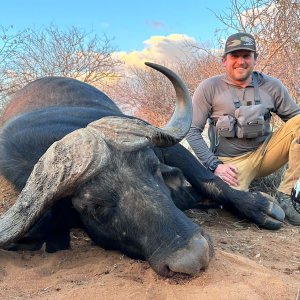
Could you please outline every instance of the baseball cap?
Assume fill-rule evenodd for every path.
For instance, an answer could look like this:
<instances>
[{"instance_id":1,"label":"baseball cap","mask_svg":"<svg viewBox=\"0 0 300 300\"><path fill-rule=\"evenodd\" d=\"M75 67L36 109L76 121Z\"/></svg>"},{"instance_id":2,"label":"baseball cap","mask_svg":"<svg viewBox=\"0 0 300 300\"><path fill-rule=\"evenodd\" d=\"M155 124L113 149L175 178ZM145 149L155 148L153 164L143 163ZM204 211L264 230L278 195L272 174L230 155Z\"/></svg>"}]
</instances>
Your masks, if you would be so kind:
<instances>
[{"instance_id":1,"label":"baseball cap","mask_svg":"<svg viewBox=\"0 0 300 300\"><path fill-rule=\"evenodd\" d=\"M243 32L238 32L228 37L225 44L224 55L231 52L238 50L249 50L255 52L256 52L256 43L254 38L251 34Z\"/></svg>"}]
</instances>

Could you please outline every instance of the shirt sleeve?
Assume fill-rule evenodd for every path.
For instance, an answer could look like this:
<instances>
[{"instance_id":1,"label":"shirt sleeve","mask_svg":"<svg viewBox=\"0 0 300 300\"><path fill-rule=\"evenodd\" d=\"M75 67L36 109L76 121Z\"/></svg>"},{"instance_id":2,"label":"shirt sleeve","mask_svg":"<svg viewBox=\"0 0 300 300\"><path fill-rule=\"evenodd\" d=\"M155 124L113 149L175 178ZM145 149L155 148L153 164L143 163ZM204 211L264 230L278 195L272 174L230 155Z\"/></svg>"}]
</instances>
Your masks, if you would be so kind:
<instances>
[{"instance_id":1,"label":"shirt sleeve","mask_svg":"<svg viewBox=\"0 0 300 300\"><path fill-rule=\"evenodd\" d=\"M273 78L275 87L273 90L275 102L275 112L282 120L286 122L286 121L299 114L300 114L300 108L298 104L296 102L289 94L286 88L282 83L280 80Z\"/></svg>"},{"instance_id":2,"label":"shirt sleeve","mask_svg":"<svg viewBox=\"0 0 300 300\"><path fill-rule=\"evenodd\" d=\"M209 79L202 82L197 88L193 96L192 100L193 110L193 114L191 127L187 135L186 139L196 155L205 167L209 166L218 159L210 149L204 139L202 134L206 124L211 112L212 104L211 106L213 95L213 88L210 84Z\"/></svg>"}]
</instances>

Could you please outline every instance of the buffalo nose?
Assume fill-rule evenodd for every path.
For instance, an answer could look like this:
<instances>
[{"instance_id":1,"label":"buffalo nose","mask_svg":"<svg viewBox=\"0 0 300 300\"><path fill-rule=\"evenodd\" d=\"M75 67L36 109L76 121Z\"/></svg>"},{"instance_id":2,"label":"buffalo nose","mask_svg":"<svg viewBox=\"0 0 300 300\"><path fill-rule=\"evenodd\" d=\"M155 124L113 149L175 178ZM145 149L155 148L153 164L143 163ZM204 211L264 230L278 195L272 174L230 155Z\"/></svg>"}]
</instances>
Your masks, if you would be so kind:
<instances>
[{"instance_id":1,"label":"buffalo nose","mask_svg":"<svg viewBox=\"0 0 300 300\"><path fill-rule=\"evenodd\" d=\"M167 259L166 263L168 268L171 272L187 274L193 276L197 275L201 269L207 269L210 259L210 246L208 242L201 234L197 234L190 240L186 247L180 249L175 252Z\"/></svg>"}]
</instances>

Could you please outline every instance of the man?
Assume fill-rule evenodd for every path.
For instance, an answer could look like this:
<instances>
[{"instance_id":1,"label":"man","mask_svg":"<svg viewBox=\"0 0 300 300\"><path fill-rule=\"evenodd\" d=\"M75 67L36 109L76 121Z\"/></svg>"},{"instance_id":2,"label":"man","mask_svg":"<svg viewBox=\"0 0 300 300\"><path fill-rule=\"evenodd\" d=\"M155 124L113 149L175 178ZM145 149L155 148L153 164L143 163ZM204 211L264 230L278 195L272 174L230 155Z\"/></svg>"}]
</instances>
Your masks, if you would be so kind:
<instances>
[{"instance_id":1,"label":"man","mask_svg":"<svg viewBox=\"0 0 300 300\"><path fill-rule=\"evenodd\" d=\"M279 204L285 212L287 220L294 225L300 225L300 214L295 210L290 197L291 190L300 176L300 108L288 93L284 85L277 79L258 72L253 72L257 60L256 44L253 36L247 33L241 32L229 36L226 42L222 62L225 69L225 74L212 77L200 83L193 96L193 120L187 139L193 150L204 165L227 183L236 189L247 190L253 179L271 174L288 162L288 168L278 189L277 199ZM286 123L272 134L270 123L271 112L275 113ZM209 136L211 145L209 149L202 136L206 121L209 120Z\"/></svg>"}]
</instances>

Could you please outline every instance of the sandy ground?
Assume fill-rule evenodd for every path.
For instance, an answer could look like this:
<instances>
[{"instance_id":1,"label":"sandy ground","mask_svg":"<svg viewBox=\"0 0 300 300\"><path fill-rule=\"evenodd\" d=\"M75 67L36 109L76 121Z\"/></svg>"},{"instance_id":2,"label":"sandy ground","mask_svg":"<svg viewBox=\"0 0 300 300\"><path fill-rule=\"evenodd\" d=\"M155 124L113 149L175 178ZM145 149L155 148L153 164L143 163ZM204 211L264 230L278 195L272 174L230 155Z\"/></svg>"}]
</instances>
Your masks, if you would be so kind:
<instances>
[{"instance_id":1,"label":"sandy ground","mask_svg":"<svg viewBox=\"0 0 300 300\"><path fill-rule=\"evenodd\" d=\"M226 211L220 210L212 210L208 212L189 210L187 215L202 226L213 236L216 254L207 270L196 277L185 277L177 275L173 278L163 278L157 275L149 266L147 262L133 260L118 252L107 251L92 244L88 237L82 231L74 230L72 234L72 249L52 254L46 253L42 250L35 252L11 252L0 250L0 299L151 299L216 299L299 299L300 281L300 228L285 224L282 229L274 232L260 229L255 225L236 218ZM0 213L6 210L16 198L16 194L4 181L0 179Z\"/></svg>"}]
</instances>

